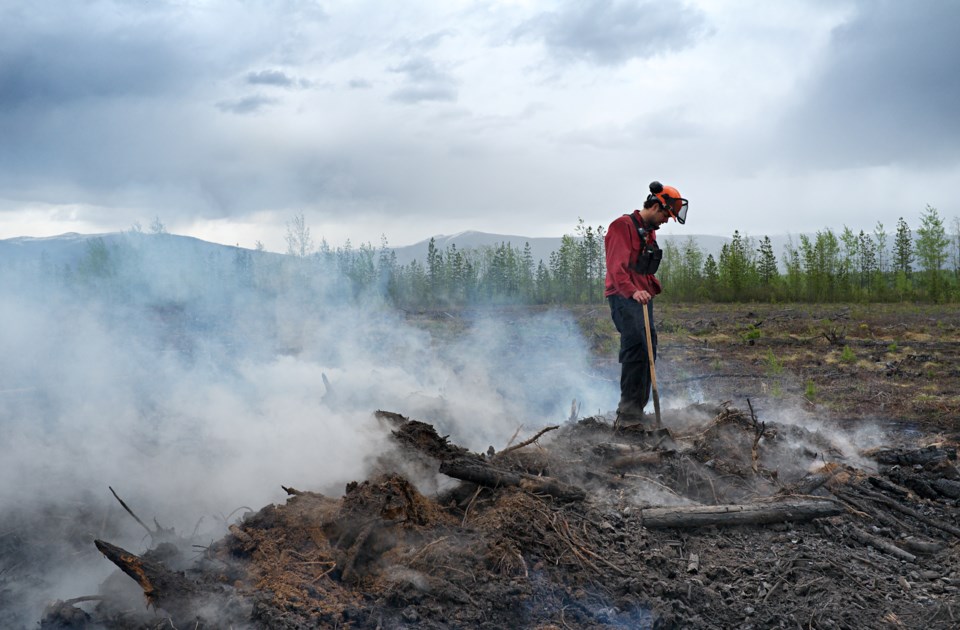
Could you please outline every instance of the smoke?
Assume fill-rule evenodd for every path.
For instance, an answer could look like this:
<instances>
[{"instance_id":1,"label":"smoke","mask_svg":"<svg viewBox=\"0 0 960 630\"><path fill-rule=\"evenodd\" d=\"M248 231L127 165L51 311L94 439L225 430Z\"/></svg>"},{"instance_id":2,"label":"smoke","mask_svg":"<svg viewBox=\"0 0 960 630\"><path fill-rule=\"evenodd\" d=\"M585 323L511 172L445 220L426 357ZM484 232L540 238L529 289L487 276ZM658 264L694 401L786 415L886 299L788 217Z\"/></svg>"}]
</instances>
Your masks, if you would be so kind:
<instances>
[{"instance_id":1,"label":"smoke","mask_svg":"<svg viewBox=\"0 0 960 630\"><path fill-rule=\"evenodd\" d=\"M126 235L117 241L93 242L78 262L8 266L0 270L0 536L30 541L16 555L0 553L0 626L34 625L44 601L92 594L112 566L92 549L97 535L137 551L149 545L142 529L120 510L107 489L111 485L141 518L208 541L222 535L232 511L284 500L281 484L338 496L347 481L364 478L375 455L383 450L389 434L371 415L380 407L432 423L457 442L477 450L504 445L519 425L529 430L566 419L573 398L592 409L617 399L611 383L590 379L587 351L573 320L562 313L476 315L428 330L411 324L376 297L354 299L342 279L311 263L267 254L254 257L230 247L215 251L169 236Z\"/></svg>"}]
</instances>

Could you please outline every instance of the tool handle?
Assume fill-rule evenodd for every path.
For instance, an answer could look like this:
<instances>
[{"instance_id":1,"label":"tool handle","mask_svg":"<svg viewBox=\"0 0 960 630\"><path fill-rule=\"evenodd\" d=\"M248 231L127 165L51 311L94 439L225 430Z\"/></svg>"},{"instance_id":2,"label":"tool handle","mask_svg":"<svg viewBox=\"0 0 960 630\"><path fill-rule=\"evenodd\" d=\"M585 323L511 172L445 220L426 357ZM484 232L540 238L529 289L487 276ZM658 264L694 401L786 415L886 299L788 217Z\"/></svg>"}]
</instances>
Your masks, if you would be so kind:
<instances>
[{"instance_id":1,"label":"tool handle","mask_svg":"<svg viewBox=\"0 0 960 630\"><path fill-rule=\"evenodd\" d=\"M652 389L657 428L661 428L662 424L659 398L656 377L654 353L652 345L651 327L650 323L649 308L648 304L643 304L643 309L647 348L650 370Z\"/></svg>"}]
</instances>

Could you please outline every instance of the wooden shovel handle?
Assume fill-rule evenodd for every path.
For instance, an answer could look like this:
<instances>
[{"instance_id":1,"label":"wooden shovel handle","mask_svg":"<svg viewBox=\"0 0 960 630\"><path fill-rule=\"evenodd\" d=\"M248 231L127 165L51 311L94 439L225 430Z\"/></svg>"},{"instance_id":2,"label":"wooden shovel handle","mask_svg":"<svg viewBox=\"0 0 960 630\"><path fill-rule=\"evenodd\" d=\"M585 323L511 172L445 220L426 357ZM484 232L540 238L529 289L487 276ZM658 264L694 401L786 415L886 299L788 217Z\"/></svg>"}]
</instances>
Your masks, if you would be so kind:
<instances>
[{"instance_id":1,"label":"wooden shovel handle","mask_svg":"<svg viewBox=\"0 0 960 630\"><path fill-rule=\"evenodd\" d=\"M659 398L656 377L654 353L652 345L651 327L650 323L649 308L648 304L643 304L643 309L647 349L650 369L651 381L657 428L662 426Z\"/></svg>"}]
</instances>

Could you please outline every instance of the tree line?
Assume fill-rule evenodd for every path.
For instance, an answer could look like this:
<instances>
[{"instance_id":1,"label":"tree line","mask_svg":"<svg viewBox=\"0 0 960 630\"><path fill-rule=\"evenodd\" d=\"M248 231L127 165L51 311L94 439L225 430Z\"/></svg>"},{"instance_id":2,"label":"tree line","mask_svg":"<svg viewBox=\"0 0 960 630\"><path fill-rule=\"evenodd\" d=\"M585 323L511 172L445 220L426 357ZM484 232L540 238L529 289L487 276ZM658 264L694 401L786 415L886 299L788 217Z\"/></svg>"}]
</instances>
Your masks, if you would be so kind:
<instances>
[{"instance_id":1,"label":"tree line","mask_svg":"<svg viewBox=\"0 0 960 630\"><path fill-rule=\"evenodd\" d=\"M838 233L829 228L818 231L815 235L800 235L796 243L790 242L779 261L774 254L770 238L766 236L756 241L735 231L730 243L724 245L716 258L704 254L689 240L679 248L666 247L660 274L661 280L670 287L670 298L679 301L706 301L729 302L753 301L794 302L870 302L915 301L938 303L960 300L960 220L954 219L950 235L936 208L927 206L921 215L919 228L914 233L902 216L892 233L879 222L872 232L855 232L846 226Z\"/></svg>"},{"instance_id":2,"label":"tree line","mask_svg":"<svg viewBox=\"0 0 960 630\"><path fill-rule=\"evenodd\" d=\"M534 260L529 242L520 247L508 242L477 248L439 247L431 238L424 258L401 264L383 236L378 247L369 243L331 247L324 239L315 244L302 213L287 224L287 256L268 253L259 242L255 251L236 247L229 258L204 259L205 277L191 281L197 294L217 294L202 282L275 295L297 293L305 303L349 299L375 299L406 309L442 308L486 304L566 305L602 303L605 277L604 226L590 227L581 220L546 260ZM716 255L703 251L691 237L678 245L666 244L658 275L665 288L661 300L680 302L887 302L891 301L960 302L960 220L954 219L949 232L935 207L926 206L915 233L902 217L892 231L878 223L872 232L824 229L790 242L778 259L768 235L756 240L737 231ZM136 244L150 238L171 238L157 218L147 235L135 227L127 236L129 244L107 246L102 239L91 239L86 255L73 267L64 267L53 273L67 286L91 288L102 294L137 295L136 287L145 278L143 252ZM188 261L179 255L160 266L170 278L159 285L183 294L185 279L193 278Z\"/></svg>"},{"instance_id":3,"label":"tree line","mask_svg":"<svg viewBox=\"0 0 960 630\"><path fill-rule=\"evenodd\" d=\"M927 206L920 216L920 227L914 232L902 217L891 232L879 222L872 232L826 228L789 244L778 260L768 235L756 240L737 231L716 256L701 249L691 237L678 246L666 244L658 275L665 287L662 299L680 302L800 301L817 302L960 301L960 221L954 220L950 234L936 208ZM403 308L431 308L480 304L585 304L602 302L605 276L604 227L587 226L581 218L572 234L563 236L559 248L545 260L534 260L529 243L519 247L507 242L479 248L459 249L453 244L441 250L431 238L424 259L400 265L384 237L378 249L367 243L355 249L350 243L333 249L323 241L315 251L301 214L287 229L288 254L317 264L344 277L355 295L373 291Z\"/></svg>"}]
</instances>

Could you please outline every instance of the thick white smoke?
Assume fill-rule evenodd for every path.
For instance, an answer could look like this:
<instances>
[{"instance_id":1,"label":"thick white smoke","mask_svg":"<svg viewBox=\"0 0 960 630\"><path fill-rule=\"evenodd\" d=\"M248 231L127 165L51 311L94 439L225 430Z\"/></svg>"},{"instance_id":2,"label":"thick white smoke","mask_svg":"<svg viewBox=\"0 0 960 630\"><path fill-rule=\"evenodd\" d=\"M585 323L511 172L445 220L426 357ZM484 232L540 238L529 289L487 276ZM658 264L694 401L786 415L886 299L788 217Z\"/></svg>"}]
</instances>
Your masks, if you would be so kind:
<instances>
[{"instance_id":1,"label":"thick white smoke","mask_svg":"<svg viewBox=\"0 0 960 630\"><path fill-rule=\"evenodd\" d=\"M114 504L107 487L112 486L143 519L190 534L201 517L200 536L218 537L226 524L221 517L241 506L258 507L285 499L281 484L338 495L347 481L364 478L371 456L383 449L388 430L376 423L371 412L383 408L437 424L439 430L472 449L504 445L520 424L529 429L566 419L574 397L588 409L613 406L616 384L583 376L590 369L586 349L573 321L562 313L477 315L432 335L376 299L346 297L337 280L301 262L266 257L248 267L152 246L145 236L131 248L107 251L124 262L105 274L38 273L32 282L23 281L22 268L4 277L0 315L0 516L16 512L24 522L43 520L40 510L92 500L96 527L87 527L74 547L108 531L136 550L149 545L142 530ZM8 603L11 589L20 592L21 622L35 622L43 600L91 594L110 566L93 554L82 565L61 562L54 573L29 574L29 583L6 584ZM250 275L250 287L235 277L237 268Z\"/></svg>"}]
</instances>

